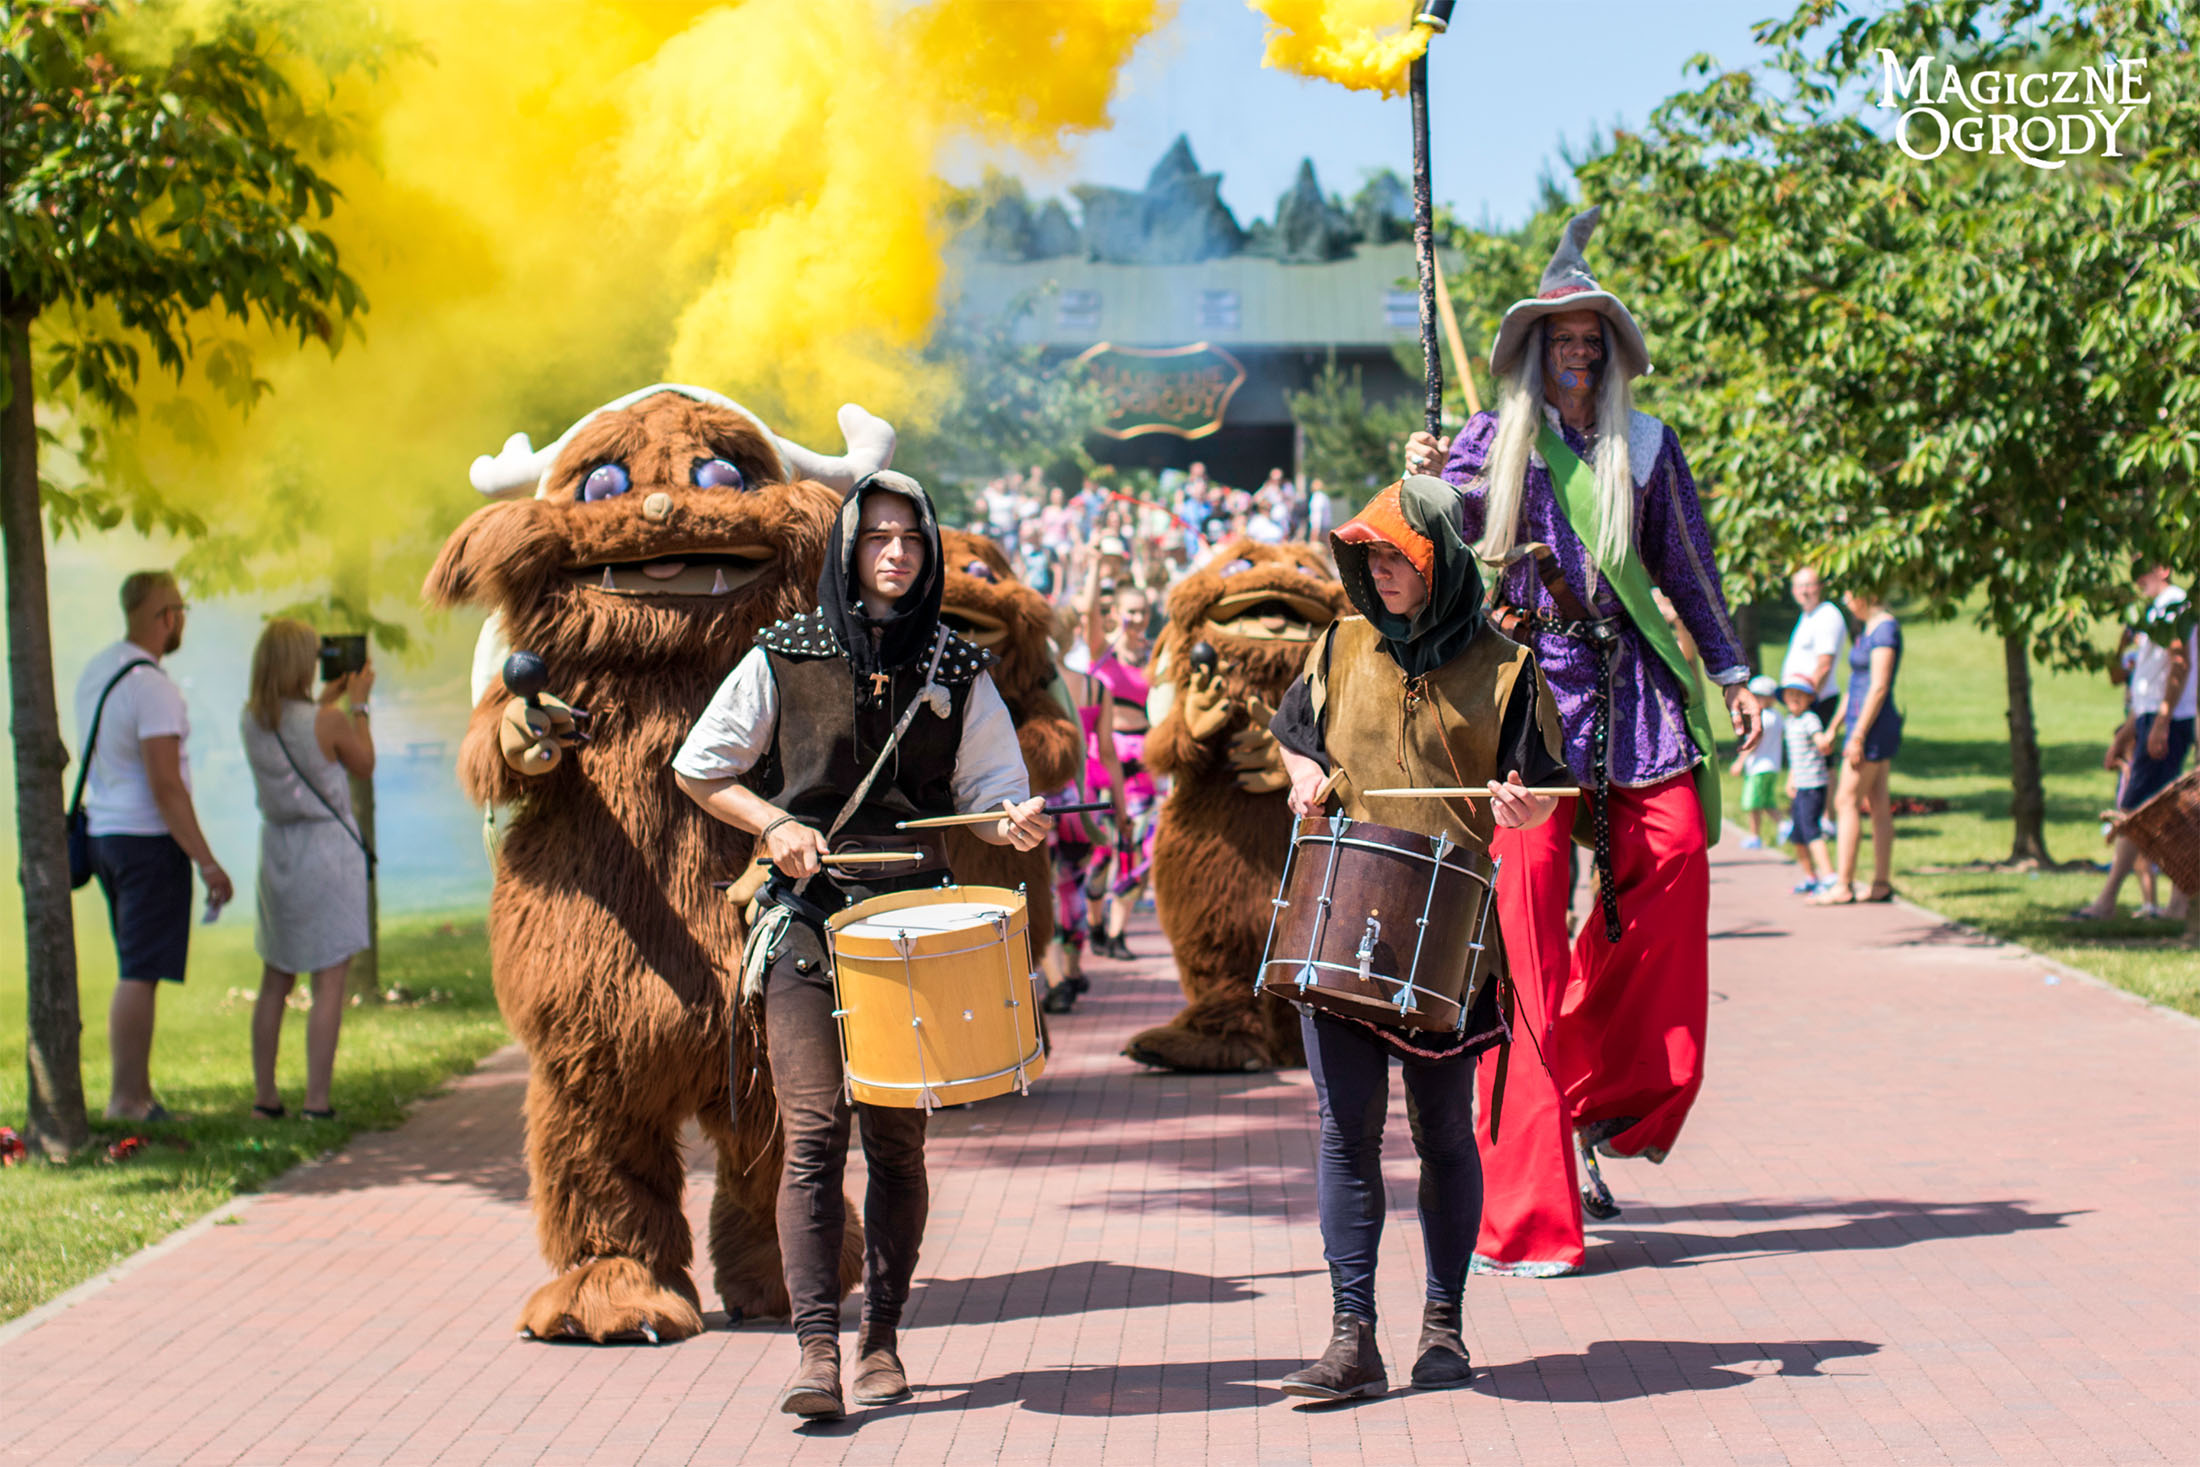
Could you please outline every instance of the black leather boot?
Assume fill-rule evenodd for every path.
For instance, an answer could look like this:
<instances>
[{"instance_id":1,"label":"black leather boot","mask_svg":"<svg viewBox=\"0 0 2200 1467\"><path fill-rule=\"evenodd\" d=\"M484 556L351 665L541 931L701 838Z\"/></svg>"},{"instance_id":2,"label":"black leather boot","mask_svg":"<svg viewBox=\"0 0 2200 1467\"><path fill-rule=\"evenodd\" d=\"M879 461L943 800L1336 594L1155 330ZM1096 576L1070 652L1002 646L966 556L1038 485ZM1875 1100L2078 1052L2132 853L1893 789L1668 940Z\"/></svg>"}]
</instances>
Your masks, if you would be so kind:
<instances>
[{"instance_id":1,"label":"black leather boot","mask_svg":"<svg viewBox=\"0 0 2200 1467\"><path fill-rule=\"evenodd\" d=\"M820 1336L801 1341L801 1359L794 1379L782 1394L779 1403L780 1411L810 1419L832 1419L843 1415L840 1379L840 1353L837 1338Z\"/></svg>"},{"instance_id":2,"label":"black leather boot","mask_svg":"<svg viewBox=\"0 0 2200 1467\"><path fill-rule=\"evenodd\" d=\"M855 1401L862 1405L881 1405L903 1400L911 1395L905 1370L898 1355L896 1329L866 1325L859 1331L852 1389Z\"/></svg>"},{"instance_id":3,"label":"black leather boot","mask_svg":"<svg viewBox=\"0 0 2200 1467\"><path fill-rule=\"evenodd\" d=\"M1622 1216L1622 1210L1602 1177L1595 1151L1586 1144L1578 1133L1575 1141L1580 1200L1583 1211L1591 1220L1610 1221Z\"/></svg>"},{"instance_id":4,"label":"black leather boot","mask_svg":"<svg viewBox=\"0 0 2200 1467\"><path fill-rule=\"evenodd\" d=\"M1447 1389L1465 1386L1473 1379L1469 1353L1461 1335L1462 1305L1456 1302L1425 1302L1417 1355L1410 1381L1415 1388L1428 1390Z\"/></svg>"},{"instance_id":5,"label":"black leather boot","mask_svg":"<svg viewBox=\"0 0 2200 1467\"><path fill-rule=\"evenodd\" d=\"M1284 1377L1278 1384L1284 1394L1333 1401L1384 1394L1388 1388L1387 1376L1378 1350L1372 1322L1354 1315L1341 1313L1335 1316L1332 1337L1322 1357L1309 1367Z\"/></svg>"}]
</instances>

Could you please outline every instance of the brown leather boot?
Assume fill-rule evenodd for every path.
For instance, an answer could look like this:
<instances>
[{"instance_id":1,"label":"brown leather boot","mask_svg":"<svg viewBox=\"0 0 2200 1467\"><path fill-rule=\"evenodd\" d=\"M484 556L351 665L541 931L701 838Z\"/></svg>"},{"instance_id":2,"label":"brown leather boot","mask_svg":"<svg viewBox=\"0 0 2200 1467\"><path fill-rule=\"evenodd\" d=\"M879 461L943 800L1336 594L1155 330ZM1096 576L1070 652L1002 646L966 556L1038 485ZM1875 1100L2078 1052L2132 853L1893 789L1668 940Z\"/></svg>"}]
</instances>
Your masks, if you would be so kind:
<instances>
[{"instance_id":1,"label":"brown leather boot","mask_svg":"<svg viewBox=\"0 0 2200 1467\"><path fill-rule=\"evenodd\" d=\"M1387 1375L1378 1350L1372 1322L1352 1314L1336 1314L1332 1337L1322 1357L1315 1363L1280 1380L1279 1387L1284 1394L1333 1401L1383 1394L1388 1389Z\"/></svg>"},{"instance_id":2,"label":"brown leather boot","mask_svg":"<svg viewBox=\"0 0 2200 1467\"><path fill-rule=\"evenodd\" d=\"M1461 1337L1462 1304L1425 1302L1422 1328L1418 1344L1418 1352L1411 1376L1411 1384L1418 1389L1432 1390L1456 1388L1468 1384L1473 1376L1468 1350Z\"/></svg>"},{"instance_id":3,"label":"brown leather boot","mask_svg":"<svg viewBox=\"0 0 2200 1467\"><path fill-rule=\"evenodd\" d=\"M858 1333L853 1382L853 1398L860 1405L882 1405L905 1399L912 1394L897 1349L897 1336L894 1328L865 1325Z\"/></svg>"},{"instance_id":4,"label":"brown leather boot","mask_svg":"<svg viewBox=\"0 0 2200 1467\"><path fill-rule=\"evenodd\" d=\"M810 1419L837 1418L843 1414L840 1380L840 1353L837 1338L820 1336L801 1341L801 1359L794 1379L780 1397L779 1406L782 1412Z\"/></svg>"}]
</instances>

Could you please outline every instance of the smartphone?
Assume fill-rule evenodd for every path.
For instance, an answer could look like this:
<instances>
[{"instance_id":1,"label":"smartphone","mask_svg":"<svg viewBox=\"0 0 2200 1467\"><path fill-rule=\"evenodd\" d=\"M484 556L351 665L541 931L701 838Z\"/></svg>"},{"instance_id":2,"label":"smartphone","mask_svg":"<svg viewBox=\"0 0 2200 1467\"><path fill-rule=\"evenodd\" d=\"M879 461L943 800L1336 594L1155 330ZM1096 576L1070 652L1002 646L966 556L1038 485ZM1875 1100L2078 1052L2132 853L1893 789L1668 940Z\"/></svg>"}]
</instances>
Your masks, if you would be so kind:
<instances>
[{"instance_id":1,"label":"smartphone","mask_svg":"<svg viewBox=\"0 0 2200 1467\"><path fill-rule=\"evenodd\" d=\"M367 639L365 635L321 636L319 651L319 672L322 682L332 682L341 677L364 669L367 659Z\"/></svg>"}]
</instances>

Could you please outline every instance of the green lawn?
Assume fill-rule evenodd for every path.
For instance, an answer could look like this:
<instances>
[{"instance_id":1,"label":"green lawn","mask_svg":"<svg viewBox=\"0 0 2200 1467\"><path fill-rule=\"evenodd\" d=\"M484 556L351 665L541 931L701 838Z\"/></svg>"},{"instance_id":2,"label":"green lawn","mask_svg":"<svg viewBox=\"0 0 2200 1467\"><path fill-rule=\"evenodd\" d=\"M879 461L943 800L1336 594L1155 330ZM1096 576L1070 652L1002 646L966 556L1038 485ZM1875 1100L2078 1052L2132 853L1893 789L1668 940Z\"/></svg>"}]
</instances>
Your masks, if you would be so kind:
<instances>
[{"instance_id":1,"label":"green lawn","mask_svg":"<svg viewBox=\"0 0 2200 1467\"><path fill-rule=\"evenodd\" d=\"M2010 843L2006 700L2000 644L1966 623L1907 623L1896 697L1907 722L1891 781L1894 794L1946 798L1947 812L1897 818L1894 868L1897 889L1909 899L2005 940L2016 942L2166 1006L2200 1016L2200 952L2182 945L2179 924L2130 918L2139 899L2136 879L2125 882L2119 921L2089 925L2068 923L2065 914L2096 896L2104 877L2097 871L1920 873L1922 869L2006 859ZM2121 713L2120 693L2100 674L2053 673L2035 667L2034 701L2044 764L2048 850L2058 862L2106 862L2097 814L2111 799L2114 784L2099 762ZM1740 820L1738 782L1728 780L1728 820ZM1776 671L1783 648L1767 645L1761 665ZM1868 830L1858 872L1869 878L1870 848Z\"/></svg>"},{"instance_id":2,"label":"green lawn","mask_svg":"<svg viewBox=\"0 0 2200 1467\"><path fill-rule=\"evenodd\" d=\"M158 1127L98 1120L109 1088L104 1016L115 979L103 908L95 888L86 888L77 901L83 1013L83 1068L96 1143L68 1166L23 1163L0 1171L0 1321L18 1315L297 1163L335 1149L355 1131L395 1126L407 1107L506 1042L491 989L486 939L480 914L390 919L383 930L383 981L412 995L401 1003L357 1006L347 1013L332 1092L338 1119L317 1124L297 1118L303 1079L303 1012L289 1014L282 1042L280 1082L292 1118L268 1123L251 1115L249 1020L260 971L247 912L194 932L188 983L162 986L152 1067L156 1091L181 1121ZM0 1054L23 1054L25 1009L22 963L0 954ZM0 1121L19 1126L27 1105L24 1070L0 1067ZM108 1145L135 1133L149 1144L123 1161L109 1160Z\"/></svg>"}]
</instances>

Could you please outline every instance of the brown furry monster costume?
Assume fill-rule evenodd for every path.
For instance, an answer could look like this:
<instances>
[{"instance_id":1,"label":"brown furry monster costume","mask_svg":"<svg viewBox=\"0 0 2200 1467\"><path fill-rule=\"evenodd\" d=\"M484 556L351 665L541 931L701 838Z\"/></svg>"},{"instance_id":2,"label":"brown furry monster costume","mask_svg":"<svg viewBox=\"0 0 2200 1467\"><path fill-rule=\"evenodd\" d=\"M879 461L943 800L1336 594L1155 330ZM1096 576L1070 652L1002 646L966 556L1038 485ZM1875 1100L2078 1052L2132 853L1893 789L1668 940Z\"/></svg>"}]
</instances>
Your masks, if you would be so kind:
<instances>
[{"instance_id":1,"label":"brown furry monster costume","mask_svg":"<svg viewBox=\"0 0 2200 1467\"><path fill-rule=\"evenodd\" d=\"M539 737L542 722L570 735L565 703L547 697L533 718L498 685L481 692L458 759L461 783L472 800L513 807L497 863L491 938L498 1005L532 1062L526 1105L527 1153L540 1247L559 1275L528 1299L518 1325L536 1337L681 1339L702 1330L678 1134L692 1116L719 1151L709 1231L716 1288L730 1315L786 1315L788 1307L773 1218L781 1155L776 1117L757 1035L730 1030L744 931L738 911L710 887L750 861L751 838L706 816L674 786L669 764L698 712L762 626L810 605L839 491L891 453L892 429L858 409L842 409L852 456L827 460L775 437L738 405L701 389L660 385L601 408L540 453L516 435L499 457L477 460L472 479L486 493L536 485L536 497L493 504L468 517L447 542L424 588L434 605L490 605L507 644L544 657L553 689L589 715L586 741ZM861 1233L850 1230L843 1285L861 1277ZM729 1097L729 1048L744 1089L735 1121Z\"/></svg>"},{"instance_id":2,"label":"brown furry monster costume","mask_svg":"<svg viewBox=\"0 0 2200 1467\"><path fill-rule=\"evenodd\" d=\"M1169 621L1155 659L1154 685L1171 689L1172 702L1145 741L1145 763L1173 781L1159 815L1153 861L1155 899L1189 1005L1170 1023L1133 1036L1123 1053L1146 1065L1184 1071L1255 1071L1303 1063L1298 1020L1288 1005L1257 999L1253 986L1288 848L1291 822L1281 761L1268 725L1276 703L1301 671L1311 642L1345 607L1344 593L1318 548L1306 543L1267 546L1239 536L1221 546L1207 564L1178 583L1167 600ZM1196 668L1193 649L1203 642L1215 650L1214 671Z\"/></svg>"},{"instance_id":3,"label":"brown furry monster costume","mask_svg":"<svg viewBox=\"0 0 2200 1467\"><path fill-rule=\"evenodd\" d=\"M946 572L941 619L960 636L996 655L992 677L1015 723L1033 795L1051 794L1067 785L1082 767L1082 731L1059 692L1051 609L1042 595L1016 578L1008 558L990 537L942 528ZM961 830L950 830L947 844L950 863L960 882L1024 889L1028 905L1029 939L1034 960L1045 953L1054 931L1052 869L1046 848L1025 852L988 843Z\"/></svg>"}]
</instances>

